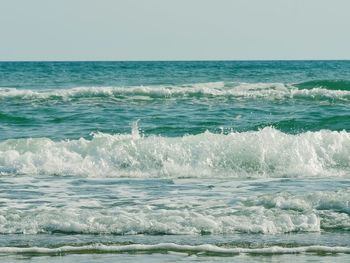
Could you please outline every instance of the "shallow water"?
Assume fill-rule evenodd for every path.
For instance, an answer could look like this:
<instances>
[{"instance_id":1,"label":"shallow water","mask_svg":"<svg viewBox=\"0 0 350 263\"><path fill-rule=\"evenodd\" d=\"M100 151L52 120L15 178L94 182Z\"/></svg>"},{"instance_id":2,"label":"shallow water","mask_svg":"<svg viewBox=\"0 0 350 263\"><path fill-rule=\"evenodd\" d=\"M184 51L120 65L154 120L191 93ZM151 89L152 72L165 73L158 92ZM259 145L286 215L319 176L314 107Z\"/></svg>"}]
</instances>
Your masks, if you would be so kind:
<instances>
[{"instance_id":1,"label":"shallow water","mask_svg":"<svg viewBox=\"0 0 350 263\"><path fill-rule=\"evenodd\" d=\"M107 62L65 63L0 63L0 262L34 261L39 262L100 262L131 261L152 262L197 261L278 262L292 259L296 261L348 262L350 252L350 158L350 61L302 62Z\"/></svg>"}]
</instances>

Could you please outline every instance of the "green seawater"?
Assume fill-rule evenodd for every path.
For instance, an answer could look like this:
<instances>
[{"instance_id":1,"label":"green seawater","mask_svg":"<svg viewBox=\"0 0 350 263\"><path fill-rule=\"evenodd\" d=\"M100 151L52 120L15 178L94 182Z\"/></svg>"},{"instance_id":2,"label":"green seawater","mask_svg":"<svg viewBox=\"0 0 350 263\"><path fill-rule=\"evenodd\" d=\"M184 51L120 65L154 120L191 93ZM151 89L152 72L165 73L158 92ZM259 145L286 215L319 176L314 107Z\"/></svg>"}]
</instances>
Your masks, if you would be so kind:
<instances>
[{"instance_id":1,"label":"green seawater","mask_svg":"<svg viewBox=\"0 0 350 263\"><path fill-rule=\"evenodd\" d=\"M349 262L350 249L350 61L217 61L165 62L0 62L0 262L131 262L202 262L279 262L293 259L297 262Z\"/></svg>"}]
</instances>

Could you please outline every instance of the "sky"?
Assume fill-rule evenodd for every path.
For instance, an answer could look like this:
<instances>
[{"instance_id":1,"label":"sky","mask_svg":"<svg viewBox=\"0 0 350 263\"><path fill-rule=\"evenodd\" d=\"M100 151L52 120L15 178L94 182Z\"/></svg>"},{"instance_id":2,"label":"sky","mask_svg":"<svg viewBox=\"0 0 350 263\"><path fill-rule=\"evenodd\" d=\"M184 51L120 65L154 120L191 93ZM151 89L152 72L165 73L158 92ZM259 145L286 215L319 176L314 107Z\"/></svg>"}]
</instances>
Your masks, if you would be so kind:
<instances>
[{"instance_id":1,"label":"sky","mask_svg":"<svg viewBox=\"0 0 350 263\"><path fill-rule=\"evenodd\" d=\"M67 61L74 60L82 61L89 60L241 60L308 59L350 59L350 0L344 0L0 0L0 61L37 60L42 61L63 60Z\"/></svg>"}]
</instances>

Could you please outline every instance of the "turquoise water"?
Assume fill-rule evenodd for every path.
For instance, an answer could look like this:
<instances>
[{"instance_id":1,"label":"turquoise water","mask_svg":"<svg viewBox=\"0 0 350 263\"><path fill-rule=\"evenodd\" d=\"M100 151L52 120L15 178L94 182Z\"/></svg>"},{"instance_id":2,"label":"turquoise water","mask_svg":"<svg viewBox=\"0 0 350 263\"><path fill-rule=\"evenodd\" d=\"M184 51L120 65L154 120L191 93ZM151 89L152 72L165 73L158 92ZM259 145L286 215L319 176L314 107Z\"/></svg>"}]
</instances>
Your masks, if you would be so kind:
<instances>
[{"instance_id":1,"label":"turquoise water","mask_svg":"<svg viewBox=\"0 0 350 263\"><path fill-rule=\"evenodd\" d=\"M279 262L291 259L298 261L348 262L350 252L350 61L316 61L204 62L5 62L0 64L0 262L35 261L51 262L62 261L94 262L137 261L150 262L197 261Z\"/></svg>"}]
</instances>

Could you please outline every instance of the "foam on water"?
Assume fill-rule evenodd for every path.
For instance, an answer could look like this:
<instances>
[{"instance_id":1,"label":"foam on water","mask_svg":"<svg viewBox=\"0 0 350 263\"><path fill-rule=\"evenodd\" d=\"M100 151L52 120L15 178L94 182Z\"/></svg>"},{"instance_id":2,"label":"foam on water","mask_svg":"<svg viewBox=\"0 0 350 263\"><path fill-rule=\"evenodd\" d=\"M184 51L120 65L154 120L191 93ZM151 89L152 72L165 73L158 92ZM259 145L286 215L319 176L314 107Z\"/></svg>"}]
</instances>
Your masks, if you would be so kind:
<instances>
[{"instance_id":1,"label":"foam on water","mask_svg":"<svg viewBox=\"0 0 350 263\"><path fill-rule=\"evenodd\" d=\"M0 82L0 261L19 260L60 261L55 255L67 256L64 261L87 261L97 258L102 262L101 254L117 260L125 256L132 261L158 257L171 262L170 254L180 254L187 258L194 257L193 261L214 260L211 256L234 256L240 254L236 259L254 261L258 257L250 257L244 254L303 254L299 258L310 260L348 259L350 254L350 107L350 63L345 61L267 62L214 62L167 62L1 63ZM292 255L278 257L258 258L262 260L289 261ZM143 132L135 122L129 134L128 125L136 119L142 119Z\"/></svg>"},{"instance_id":2,"label":"foam on water","mask_svg":"<svg viewBox=\"0 0 350 263\"><path fill-rule=\"evenodd\" d=\"M309 253L350 253L350 248L346 247L314 246L290 247L284 247L276 246L260 248L223 247L207 244L194 246L188 245L181 245L173 243L159 243L161 244L149 245L140 244L122 245L101 245L103 244L80 246L64 246L56 248L34 247L23 248L15 247L4 247L0 248L0 253L21 254L29 253L34 254L53 254L96 253L116 253L135 252L154 253L181 252L190 254L207 253L219 255L246 254L286 254Z\"/></svg>"},{"instance_id":3,"label":"foam on water","mask_svg":"<svg viewBox=\"0 0 350 263\"><path fill-rule=\"evenodd\" d=\"M69 192L63 194L48 208L46 204L52 202L52 197L46 199L42 197L42 204L37 204L35 209L31 203L8 199L1 199L7 206L0 212L0 234L32 234L47 233L137 235L192 235L213 234L217 235L243 233L274 234L296 232L317 232L331 230L350 231L350 210L349 206L350 190L344 190L303 194L293 194L286 192L271 194L242 196L233 202L231 193L227 192L228 196L209 196L203 195L189 196L184 193L178 194L175 198L170 195L164 197L158 196L154 201L147 195L138 194L126 189L126 194L118 193L113 194L119 199L132 201L130 195L134 196L135 200L132 206L119 205L103 206L101 201L89 201L85 199L71 203L72 196L66 201L62 201ZM56 193L49 196L57 196Z\"/></svg>"},{"instance_id":4,"label":"foam on water","mask_svg":"<svg viewBox=\"0 0 350 263\"><path fill-rule=\"evenodd\" d=\"M58 233L131 235L141 234L150 235L183 235L216 234L251 233L270 234L296 232L320 232L320 221L316 214L311 212L302 214L291 211L284 212L279 210L271 210L260 207L253 207L247 208L230 216L229 211L196 211L176 209L172 210L160 210L144 207L138 207L141 211L131 211L120 209L114 209L112 212L75 209L51 209L48 211L34 211L30 213L21 212L10 210L5 212L5 216L0 216L0 220L1 224L0 229L0 234L25 234Z\"/></svg>"},{"instance_id":5,"label":"foam on water","mask_svg":"<svg viewBox=\"0 0 350 263\"><path fill-rule=\"evenodd\" d=\"M47 138L12 139L0 142L0 174L41 174L70 175L100 177L167 177L173 178L190 177L287 177L332 176L347 176L350 169L350 133L343 131L339 132L324 130L316 132L307 132L296 135L286 134L270 127L258 131L224 134L216 134L208 132L196 135L189 135L181 137L141 136L135 126L133 134L120 134L116 135L97 133L90 140L82 138L78 140L53 141Z\"/></svg>"},{"instance_id":6,"label":"foam on water","mask_svg":"<svg viewBox=\"0 0 350 263\"><path fill-rule=\"evenodd\" d=\"M280 99L290 99L294 98L317 99L333 99L348 100L350 97L350 90L338 89L329 89L326 87L318 85L311 87L307 86L306 88L301 84L296 85L280 83L235 83L213 82L207 83L200 83L185 85L138 86L124 87L78 87L67 89L36 90L9 88L0 88L0 98L10 98L28 100L42 99L67 100L81 98L108 97L123 98L127 96L132 99L163 98L196 97L226 97L249 98Z\"/></svg>"}]
</instances>

